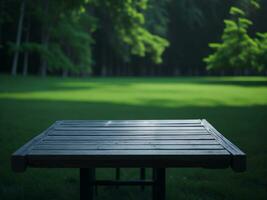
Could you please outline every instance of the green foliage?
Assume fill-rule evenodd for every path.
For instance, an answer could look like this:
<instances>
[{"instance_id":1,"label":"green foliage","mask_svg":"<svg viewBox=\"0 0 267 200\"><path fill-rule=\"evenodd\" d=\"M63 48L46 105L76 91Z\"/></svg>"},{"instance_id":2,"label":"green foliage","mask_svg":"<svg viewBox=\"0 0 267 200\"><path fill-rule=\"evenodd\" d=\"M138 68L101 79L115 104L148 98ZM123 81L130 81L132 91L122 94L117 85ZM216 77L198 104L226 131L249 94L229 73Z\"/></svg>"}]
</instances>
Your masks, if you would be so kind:
<instances>
[{"instance_id":1,"label":"green foliage","mask_svg":"<svg viewBox=\"0 0 267 200\"><path fill-rule=\"evenodd\" d=\"M30 52L34 52L41 57L42 61L46 61L49 71L67 70L73 73L80 73L78 72L90 73L93 64L92 45L95 41L92 35L98 28L108 32L107 37L104 41L113 45L112 47L115 51L118 46L123 47L120 49L128 49L128 53L143 57L147 55L156 63L162 62L162 55L165 49L168 45L168 41L160 36L152 34L145 25L145 17L144 13L147 8L147 0L142 0L134 1L130 0L122 1L111 1L81 0L77 1L67 0L53 1L51 0L34 2L29 0L27 10L30 15L34 17L41 26L40 33L41 37L39 41L23 42L21 46L17 47L11 43L10 46L11 51ZM95 9L106 10L100 16L96 16ZM109 19L107 22L101 22L103 16ZM48 41L44 41L42 35L48 35ZM121 54L123 56L127 55L127 51L122 51Z\"/></svg>"},{"instance_id":2,"label":"green foliage","mask_svg":"<svg viewBox=\"0 0 267 200\"><path fill-rule=\"evenodd\" d=\"M231 7L230 12L231 15L235 17L244 17L245 16L245 12L240 9L236 7Z\"/></svg>"},{"instance_id":3,"label":"green foliage","mask_svg":"<svg viewBox=\"0 0 267 200\"><path fill-rule=\"evenodd\" d=\"M24 42L19 49L22 51L34 52L40 55L43 60L47 61L48 66L48 70L52 71L57 70L67 70L73 73L77 73L81 72L90 73L92 64L93 62L91 50L91 45L94 41L91 34L96 28L96 20L85 11L85 5L83 1L78 1L74 3L70 1L49 1L48 14L43 9L43 5L38 5L33 14L39 21L42 25L43 32L45 28L46 34L49 34L49 41L47 45L43 45L42 41L38 42ZM42 17L44 15L47 17Z\"/></svg>"},{"instance_id":4,"label":"green foliage","mask_svg":"<svg viewBox=\"0 0 267 200\"><path fill-rule=\"evenodd\" d=\"M261 37L257 40L251 38L248 34L248 29L253 23L247 18L247 14L239 8L235 7L231 7L230 12L232 19L224 20L225 28L222 37L222 43L210 43L209 46L210 48L214 49L214 53L203 59L207 65L207 69L221 69L230 68L234 69L239 68L262 70L266 63L262 62L262 58L264 54L265 45L260 45L260 41L264 41L267 39L262 35L258 35Z\"/></svg>"},{"instance_id":5,"label":"green foliage","mask_svg":"<svg viewBox=\"0 0 267 200\"><path fill-rule=\"evenodd\" d=\"M81 9L76 11L72 11L68 14L64 15L62 14L55 30L52 32L55 40L58 41L58 45L54 46L59 54L64 62L60 65L56 64L57 63L52 63L55 69L59 68L63 69L67 69L74 72L90 72L93 61L92 60L91 45L94 41L90 33L95 30L95 19L84 12L81 12ZM91 24L90 28L87 24Z\"/></svg>"},{"instance_id":6,"label":"green foliage","mask_svg":"<svg viewBox=\"0 0 267 200\"><path fill-rule=\"evenodd\" d=\"M258 66L259 70L261 70L265 68L267 68L267 33L257 33L257 37L255 41L256 41L257 44L259 49L258 54Z\"/></svg>"},{"instance_id":7,"label":"green foliage","mask_svg":"<svg viewBox=\"0 0 267 200\"><path fill-rule=\"evenodd\" d=\"M148 3L147 8L144 13L145 19L146 19L145 24L146 29L148 30L152 33L158 35L162 37L166 37L167 35L169 21L169 15L167 9L169 7L167 7L170 2L170 0L149 0Z\"/></svg>"},{"instance_id":8,"label":"green foliage","mask_svg":"<svg viewBox=\"0 0 267 200\"><path fill-rule=\"evenodd\" d=\"M137 55L143 57L147 54L149 54L154 62L157 63L161 63L162 61L162 57L161 59L162 54L167 46L169 45L168 41L158 36L152 34L148 31L142 27L136 26L136 27L129 30L125 30L125 29L118 30L118 32L123 39L123 41L131 47L131 53L135 55Z\"/></svg>"},{"instance_id":9,"label":"green foliage","mask_svg":"<svg viewBox=\"0 0 267 200\"><path fill-rule=\"evenodd\" d=\"M148 31L145 27L145 18L143 12L147 7L147 0L143 0L133 1L129 0L127 1L120 1L112 2L106 1L105 6L111 11L111 15L114 24L115 30L121 40L130 47L130 52L135 55L143 57L149 55L155 63L162 63L162 54L166 48L169 44L167 40L159 36L153 34Z\"/></svg>"}]
</instances>

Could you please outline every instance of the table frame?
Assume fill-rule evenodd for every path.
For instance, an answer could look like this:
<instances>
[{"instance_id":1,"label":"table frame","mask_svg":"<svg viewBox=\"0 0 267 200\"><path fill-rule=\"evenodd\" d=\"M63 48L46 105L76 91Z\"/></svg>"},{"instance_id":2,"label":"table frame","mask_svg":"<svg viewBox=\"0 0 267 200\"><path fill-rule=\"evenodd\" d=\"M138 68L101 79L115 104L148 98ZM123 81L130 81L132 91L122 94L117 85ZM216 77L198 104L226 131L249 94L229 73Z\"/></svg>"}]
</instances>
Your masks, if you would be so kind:
<instances>
[{"instance_id":1,"label":"table frame","mask_svg":"<svg viewBox=\"0 0 267 200\"><path fill-rule=\"evenodd\" d=\"M144 168L141 168L141 172L140 176L141 180L136 180L120 181L116 175L116 180L96 180L95 172L95 168L80 168L80 200L93 200L94 198L94 190L96 193L96 187L100 185L100 186L105 185L126 186L141 186L141 189L144 189L145 186L152 186L152 199L155 200L165 200L166 192L166 169L164 168L153 168L153 179L151 180L145 180L144 177Z\"/></svg>"}]
</instances>

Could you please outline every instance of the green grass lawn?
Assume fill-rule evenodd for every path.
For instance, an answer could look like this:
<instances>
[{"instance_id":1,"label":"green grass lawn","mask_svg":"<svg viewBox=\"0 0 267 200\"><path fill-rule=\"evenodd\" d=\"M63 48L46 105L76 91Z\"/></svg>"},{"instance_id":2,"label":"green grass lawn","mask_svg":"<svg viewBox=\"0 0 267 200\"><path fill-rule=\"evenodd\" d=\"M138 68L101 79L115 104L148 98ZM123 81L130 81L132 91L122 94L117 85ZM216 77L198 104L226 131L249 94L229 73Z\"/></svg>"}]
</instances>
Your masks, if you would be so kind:
<instances>
[{"instance_id":1,"label":"green grass lawn","mask_svg":"<svg viewBox=\"0 0 267 200\"><path fill-rule=\"evenodd\" d=\"M172 200L180 199L193 200L248 199L267 199L267 83L267 78L260 77L194 78L91 78L82 79L66 78L12 77L1 75L0 80L0 199L26 199L51 200L55 199L70 200L79 198L79 190L78 169L27 169L25 173L13 173L10 168L10 157L11 153L31 138L47 127L56 120L63 119L172 119L205 118L209 121L228 138L239 146L248 156L248 168L246 173L235 173L230 169L215 170L205 169L167 169L167 199ZM118 189L111 187L99 187L97 199L150 199L150 187L142 193L139 187L122 187ZM114 178L114 169L98 169L97 178ZM123 169L122 175L124 179L137 177L137 169Z\"/></svg>"}]
</instances>

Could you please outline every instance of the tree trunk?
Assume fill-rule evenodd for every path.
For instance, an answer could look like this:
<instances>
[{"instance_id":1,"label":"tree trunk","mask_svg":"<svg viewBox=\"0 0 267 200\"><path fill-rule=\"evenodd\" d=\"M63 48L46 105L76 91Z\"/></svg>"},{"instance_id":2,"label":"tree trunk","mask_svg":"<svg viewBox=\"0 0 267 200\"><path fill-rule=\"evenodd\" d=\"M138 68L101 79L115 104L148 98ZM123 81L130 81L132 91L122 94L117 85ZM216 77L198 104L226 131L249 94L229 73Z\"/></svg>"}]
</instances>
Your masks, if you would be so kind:
<instances>
[{"instance_id":1,"label":"tree trunk","mask_svg":"<svg viewBox=\"0 0 267 200\"><path fill-rule=\"evenodd\" d=\"M0 21L0 60L2 60L3 56L2 57L3 53L2 54L3 50L3 48L2 50L3 46L2 31L2 24ZM3 0L1 6L2 6L0 11L2 12L3 9L1 9L5 6L3 6L4 2Z\"/></svg>"},{"instance_id":2,"label":"tree trunk","mask_svg":"<svg viewBox=\"0 0 267 200\"><path fill-rule=\"evenodd\" d=\"M69 69L65 68L67 67L65 66L66 67L62 66L62 77L64 78L68 77L69 73ZM64 47L67 56L70 58L72 57L71 48L70 46L65 46L65 49ZM63 46L64 42L62 39L60 43L61 43Z\"/></svg>"},{"instance_id":3,"label":"tree trunk","mask_svg":"<svg viewBox=\"0 0 267 200\"><path fill-rule=\"evenodd\" d=\"M101 65L102 63L101 72L101 76L105 77L107 75L106 62L106 49L105 49L103 44L102 43L102 47L101 51L102 49L101 55L102 53L102 60L101 63L102 61Z\"/></svg>"},{"instance_id":4,"label":"tree trunk","mask_svg":"<svg viewBox=\"0 0 267 200\"><path fill-rule=\"evenodd\" d=\"M23 70L23 76L29 75L28 74L28 61L29 53L27 50L25 53L24 51L24 55ZM28 25L27 30L25 42L27 43L29 42L30 32L30 23L28 20Z\"/></svg>"},{"instance_id":5,"label":"tree trunk","mask_svg":"<svg viewBox=\"0 0 267 200\"><path fill-rule=\"evenodd\" d=\"M30 53L26 52L25 51L24 56L23 71L23 76L27 76L28 74L28 60L29 54Z\"/></svg>"},{"instance_id":6,"label":"tree trunk","mask_svg":"<svg viewBox=\"0 0 267 200\"><path fill-rule=\"evenodd\" d=\"M25 8L25 0L23 0L21 3L20 10L20 14L18 26L16 41L16 47L17 49L20 45L21 41L22 29L24 16ZM16 48L15 53L13 59L12 69L11 74L15 76L17 73L17 65L18 61L19 53Z\"/></svg>"},{"instance_id":7,"label":"tree trunk","mask_svg":"<svg viewBox=\"0 0 267 200\"><path fill-rule=\"evenodd\" d=\"M3 25L1 24L4 24L4 21L0 20L0 52L2 47L3 48L2 44L3 45L2 33L2 29ZM1 5L0 9L0 12L4 12L5 6L5 1L1 1L0 7ZM1 17L2 17L1 13L0 16ZM0 58L1 60L1 56Z\"/></svg>"},{"instance_id":8,"label":"tree trunk","mask_svg":"<svg viewBox=\"0 0 267 200\"><path fill-rule=\"evenodd\" d=\"M42 77L45 77L47 74L47 70L48 66L47 61L45 58L42 58L41 66L40 69L40 73ZM48 46L49 38L48 32L47 34L43 33L42 40L42 44L47 51Z\"/></svg>"},{"instance_id":9,"label":"tree trunk","mask_svg":"<svg viewBox=\"0 0 267 200\"><path fill-rule=\"evenodd\" d=\"M44 46L45 50L47 50L49 41L49 32L45 30L47 29L46 25L43 24L42 31L42 45ZM47 70L48 66L47 61L45 58L42 58L41 62L40 71L41 76L44 77L47 75ZM49 0L43 0L44 4L44 16L47 16L48 14L48 10Z\"/></svg>"}]
</instances>

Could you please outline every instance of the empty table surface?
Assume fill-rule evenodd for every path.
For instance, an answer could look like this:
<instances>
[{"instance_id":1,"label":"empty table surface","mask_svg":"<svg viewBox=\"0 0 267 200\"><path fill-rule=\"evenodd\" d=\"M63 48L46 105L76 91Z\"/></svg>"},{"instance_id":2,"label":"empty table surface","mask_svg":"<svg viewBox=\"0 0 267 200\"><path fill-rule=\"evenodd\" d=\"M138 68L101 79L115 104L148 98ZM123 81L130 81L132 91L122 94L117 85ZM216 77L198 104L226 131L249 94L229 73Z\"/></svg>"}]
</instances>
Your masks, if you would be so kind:
<instances>
[{"instance_id":1,"label":"empty table surface","mask_svg":"<svg viewBox=\"0 0 267 200\"><path fill-rule=\"evenodd\" d=\"M27 166L32 167L72 167L76 168L97 167L194 167L217 168L226 168L230 166L236 171L244 171L246 166L246 157L244 153L221 134L205 120L199 120L194 120L94 120L73 120L57 121L45 131L31 140L15 152L12 156L12 167L14 171L24 171Z\"/></svg>"}]
</instances>

